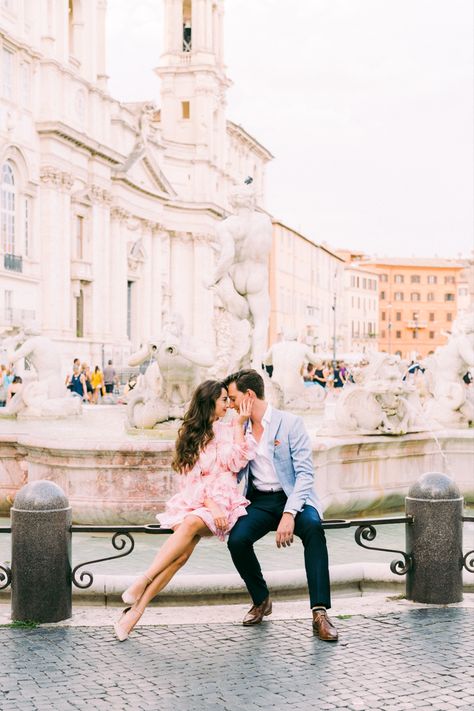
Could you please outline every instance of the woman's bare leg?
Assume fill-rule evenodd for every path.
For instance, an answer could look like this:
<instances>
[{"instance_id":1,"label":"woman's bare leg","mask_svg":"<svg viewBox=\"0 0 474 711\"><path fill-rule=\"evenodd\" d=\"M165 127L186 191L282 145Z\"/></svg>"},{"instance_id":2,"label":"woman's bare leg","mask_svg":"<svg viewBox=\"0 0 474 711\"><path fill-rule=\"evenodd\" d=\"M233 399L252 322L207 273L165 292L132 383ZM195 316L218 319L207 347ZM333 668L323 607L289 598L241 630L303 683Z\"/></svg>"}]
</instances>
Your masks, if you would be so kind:
<instances>
[{"instance_id":1,"label":"woman's bare leg","mask_svg":"<svg viewBox=\"0 0 474 711\"><path fill-rule=\"evenodd\" d=\"M142 596L120 620L120 627L129 634L136 624L145 610L146 607L151 601L169 582L180 568L186 563L201 537L196 535L189 544L187 549L164 570L154 578L152 582L147 586Z\"/></svg>"},{"instance_id":2,"label":"woman's bare leg","mask_svg":"<svg viewBox=\"0 0 474 711\"><path fill-rule=\"evenodd\" d=\"M196 536L209 535L210 531L203 521L197 516L190 515L189 514L156 554L152 563L144 572L126 591L130 597L140 598L143 594L147 586L158 576L166 570L176 560L185 553L190 544Z\"/></svg>"}]
</instances>

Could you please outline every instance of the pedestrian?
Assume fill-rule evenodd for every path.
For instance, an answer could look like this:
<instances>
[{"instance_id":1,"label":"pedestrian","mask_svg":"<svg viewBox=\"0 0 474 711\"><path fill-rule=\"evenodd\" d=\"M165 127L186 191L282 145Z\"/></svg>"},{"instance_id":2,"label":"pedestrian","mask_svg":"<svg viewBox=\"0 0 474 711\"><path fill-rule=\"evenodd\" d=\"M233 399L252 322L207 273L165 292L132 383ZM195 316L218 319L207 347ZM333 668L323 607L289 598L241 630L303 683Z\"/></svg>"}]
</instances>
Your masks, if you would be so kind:
<instances>
[{"instance_id":1,"label":"pedestrian","mask_svg":"<svg viewBox=\"0 0 474 711\"><path fill-rule=\"evenodd\" d=\"M68 387L73 395L80 398L85 401L87 401L87 388L85 378L81 370L80 366L80 362L77 358L74 362L72 375L70 377Z\"/></svg>"},{"instance_id":2,"label":"pedestrian","mask_svg":"<svg viewBox=\"0 0 474 711\"><path fill-rule=\"evenodd\" d=\"M313 374L313 381L317 383L324 388L326 387L327 383L326 377L324 369L324 363L317 363L315 367Z\"/></svg>"},{"instance_id":3,"label":"pedestrian","mask_svg":"<svg viewBox=\"0 0 474 711\"><path fill-rule=\"evenodd\" d=\"M165 586L188 559L202 536L214 535L223 541L236 521L245 515L249 502L242 494L237 484L237 473L254 455L253 444L244 438L244 426L251 413L251 401L249 397L242 399L239 414L234 423L223 423L218 421L226 414L228 407L228 393L222 383L214 380L207 380L197 387L194 393L178 434L172 468L180 475L180 492L167 501L165 513L157 516L162 526L171 528L175 531L161 548L148 568L122 595L123 601L129 605L113 628L120 642L126 639L155 595Z\"/></svg>"},{"instance_id":4,"label":"pedestrian","mask_svg":"<svg viewBox=\"0 0 474 711\"><path fill-rule=\"evenodd\" d=\"M305 383L313 383L314 377L315 368L313 364L312 363L308 363L306 367L306 370L303 375L303 379Z\"/></svg>"},{"instance_id":5,"label":"pedestrian","mask_svg":"<svg viewBox=\"0 0 474 711\"><path fill-rule=\"evenodd\" d=\"M113 394L115 385L118 381L116 372L113 366L112 360L108 360L108 364L104 367L103 376L106 394Z\"/></svg>"},{"instance_id":6,"label":"pedestrian","mask_svg":"<svg viewBox=\"0 0 474 711\"><path fill-rule=\"evenodd\" d=\"M7 370L5 365L1 363L0 368L0 407L4 407L6 403L8 386L7 384L6 375Z\"/></svg>"},{"instance_id":7,"label":"pedestrian","mask_svg":"<svg viewBox=\"0 0 474 711\"><path fill-rule=\"evenodd\" d=\"M80 359L76 357L73 361L72 371L74 374L74 370L80 369ZM66 377L65 384L67 388L71 391L72 391L71 382L72 375L68 374Z\"/></svg>"},{"instance_id":8,"label":"pedestrian","mask_svg":"<svg viewBox=\"0 0 474 711\"><path fill-rule=\"evenodd\" d=\"M7 403L13 398L16 393L20 392L23 386L22 380L23 379L19 376L14 375L12 381L8 387L7 394Z\"/></svg>"},{"instance_id":9,"label":"pedestrian","mask_svg":"<svg viewBox=\"0 0 474 711\"><path fill-rule=\"evenodd\" d=\"M224 382L228 390L230 407L240 413L243 403L247 412L249 398L251 402L250 418L245 435L248 442L256 448L256 455L241 471L239 477L244 480L244 493L250 501L246 516L238 519L229 536L228 545L235 566L246 585L253 603L242 623L247 626L258 624L273 611L270 594L253 547L255 542L271 531L276 531L276 544L278 548L290 546L295 533L303 541L306 572L308 583L314 630L321 640L336 641L339 635L326 613L331 605L327 546L324 531L321 525L322 507L314 489L314 479L311 443L302 419L286 411L279 411L265 401L264 382L258 371L248 369L229 375Z\"/></svg>"},{"instance_id":10,"label":"pedestrian","mask_svg":"<svg viewBox=\"0 0 474 711\"><path fill-rule=\"evenodd\" d=\"M93 404L97 404L99 399L99 395L102 390L104 383L103 378L103 374L98 365L96 365L92 374L91 373L92 396L92 400Z\"/></svg>"},{"instance_id":11,"label":"pedestrian","mask_svg":"<svg viewBox=\"0 0 474 711\"><path fill-rule=\"evenodd\" d=\"M84 376L86 388L86 396L85 401L91 403L92 401L93 389L91 379L92 376L89 365L84 361L81 366L82 375Z\"/></svg>"}]
</instances>

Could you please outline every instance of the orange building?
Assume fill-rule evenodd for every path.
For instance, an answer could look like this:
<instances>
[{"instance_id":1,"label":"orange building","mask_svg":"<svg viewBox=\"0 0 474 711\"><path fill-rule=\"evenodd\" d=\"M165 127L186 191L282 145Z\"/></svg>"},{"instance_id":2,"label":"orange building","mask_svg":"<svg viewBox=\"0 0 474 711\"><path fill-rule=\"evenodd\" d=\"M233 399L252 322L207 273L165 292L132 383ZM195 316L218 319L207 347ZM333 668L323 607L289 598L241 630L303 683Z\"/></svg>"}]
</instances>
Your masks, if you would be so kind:
<instances>
[{"instance_id":1,"label":"orange building","mask_svg":"<svg viewBox=\"0 0 474 711\"><path fill-rule=\"evenodd\" d=\"M457 262L445 259L399 258L372 258L362 263L369 265L379 273L379 312L378 347L380 351L398 354L403 358L410 359L422 358L433 352L437 346L445 344L458 310L458 284L463 265Z\"/></svg>"}]
</instances>

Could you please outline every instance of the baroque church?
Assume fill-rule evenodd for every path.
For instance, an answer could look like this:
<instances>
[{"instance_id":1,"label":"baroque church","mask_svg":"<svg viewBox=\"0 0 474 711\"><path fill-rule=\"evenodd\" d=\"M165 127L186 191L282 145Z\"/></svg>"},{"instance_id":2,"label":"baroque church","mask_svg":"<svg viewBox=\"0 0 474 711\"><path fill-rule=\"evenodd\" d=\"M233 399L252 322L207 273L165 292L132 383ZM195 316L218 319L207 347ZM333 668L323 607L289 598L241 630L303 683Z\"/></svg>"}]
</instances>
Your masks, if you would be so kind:
<instances>
[{"instance_id":1,"label":"baroque church","mask_svg":"<svg viewBox=\"0 0 474 711\"><path fill-rule=\"evenodd\" d=\"M1 232L0 255L0 331L12 326L34 326L60 344L65 367L76 355L94 365L111 358L121 366L138 344L159 335L164 317L172 313L180 314L187 332L212 343L213 293L203 285L215 256L214 241L216 223L229 213L229 196L233 188L251 175L259 204L263 208L265 166L272 157L268 150L226 116L226 91L230 83L226 75L223 54L223 0L156 0L164 3L164 35L159 66L155 69L160 97L137 103L121 103L108 94L105 55L106 0L0 0L1 85L0 110Z\"/></svg>"}]
</instances>

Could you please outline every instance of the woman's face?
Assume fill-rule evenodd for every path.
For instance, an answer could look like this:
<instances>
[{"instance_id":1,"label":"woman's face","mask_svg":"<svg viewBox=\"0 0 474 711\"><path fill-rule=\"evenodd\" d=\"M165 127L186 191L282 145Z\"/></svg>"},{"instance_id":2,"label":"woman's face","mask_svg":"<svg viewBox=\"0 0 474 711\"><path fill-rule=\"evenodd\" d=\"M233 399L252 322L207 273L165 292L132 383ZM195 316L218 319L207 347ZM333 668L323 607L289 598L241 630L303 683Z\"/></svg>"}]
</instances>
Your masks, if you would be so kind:
<instances>
[{"instance_id":1,"label":"woman's face","mask_svg":"<svg viewBox=\"0 0 474 711\"><path fill-rule=\"evenodd\" d=\"M222 388L220 397L216 400L215 409L215 419L218 419L224 417L226 413L229 406L227 389Z\"/></svg>"}]
</instances>

